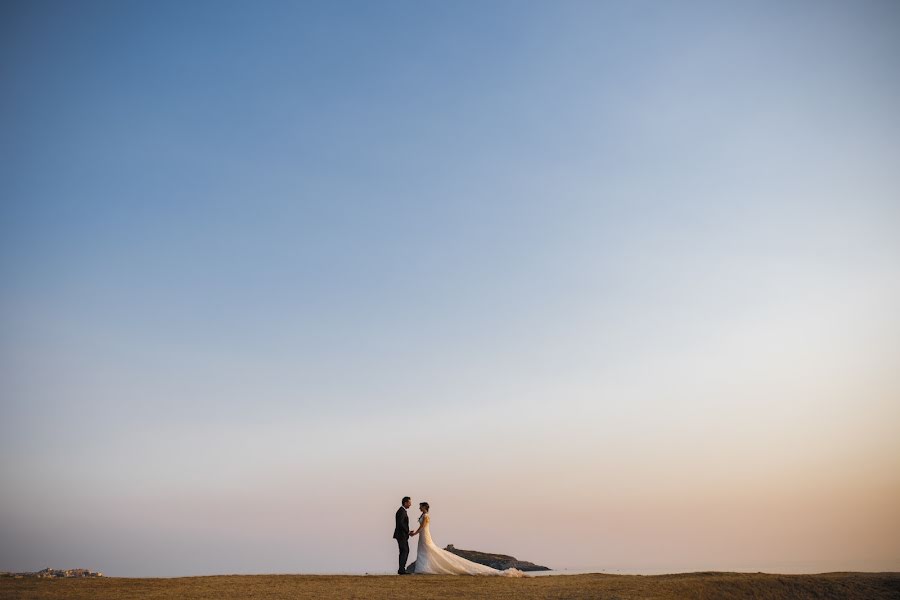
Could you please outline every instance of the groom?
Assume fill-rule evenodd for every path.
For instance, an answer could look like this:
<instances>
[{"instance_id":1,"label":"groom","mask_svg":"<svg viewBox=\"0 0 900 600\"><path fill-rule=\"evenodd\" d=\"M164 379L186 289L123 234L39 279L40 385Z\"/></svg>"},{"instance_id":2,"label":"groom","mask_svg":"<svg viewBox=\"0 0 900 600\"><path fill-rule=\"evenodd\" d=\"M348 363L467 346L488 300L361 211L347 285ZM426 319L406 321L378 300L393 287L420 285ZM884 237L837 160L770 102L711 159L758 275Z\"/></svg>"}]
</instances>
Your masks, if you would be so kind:
<instances>
[{"instance_id":1,"label":"groom","mask_svg":"<svg viewBox=\"0 0 900 600\"><path fill-rule=\"evenodd\" d=\"M409 553L409 546L408 541L409 537L412 532L409 528L409 519L406 511L411 505L411 501L410 497L404 497L401 502L402 506L397 511L395 515L395 528L393 538L397 540L399 549L399 567L398 574L403 575L411 574L406 571L406 563Z\"/></svg>"}]
</instances>

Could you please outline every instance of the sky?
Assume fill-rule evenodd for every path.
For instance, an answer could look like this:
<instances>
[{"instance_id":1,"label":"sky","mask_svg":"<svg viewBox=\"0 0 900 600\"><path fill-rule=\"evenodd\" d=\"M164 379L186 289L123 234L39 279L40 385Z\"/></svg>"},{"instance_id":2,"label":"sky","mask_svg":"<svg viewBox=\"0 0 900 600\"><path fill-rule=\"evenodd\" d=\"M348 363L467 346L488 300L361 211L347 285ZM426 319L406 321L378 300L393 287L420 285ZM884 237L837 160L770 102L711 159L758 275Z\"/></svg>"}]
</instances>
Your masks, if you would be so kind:
<instances>
[{"instance_id":1,"label":"sky","mask_svg":"<svg viewBox=\"0 0 900 600\"><path fill-rule=\"evenodd\" d=\"M430 502L435 543L508 554L556 568L638 572L725 570L797 572L900 570L900 16L897 2L400 2L48 2L4 1L0 13L0 570L86 567L119 577L233 573L375 573L396 569L393 515L403 495Z\"/></svg>"}]
</instances>

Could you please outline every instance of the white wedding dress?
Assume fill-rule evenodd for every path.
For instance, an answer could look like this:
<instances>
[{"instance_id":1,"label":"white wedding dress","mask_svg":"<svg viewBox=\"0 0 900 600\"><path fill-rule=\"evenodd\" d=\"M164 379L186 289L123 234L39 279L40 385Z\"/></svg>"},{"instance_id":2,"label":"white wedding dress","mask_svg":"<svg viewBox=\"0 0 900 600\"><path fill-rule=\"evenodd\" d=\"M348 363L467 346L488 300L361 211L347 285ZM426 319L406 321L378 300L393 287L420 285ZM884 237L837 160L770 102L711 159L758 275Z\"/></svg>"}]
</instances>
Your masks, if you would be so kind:
<instances>
[{"instance_id":1,"label":"white wedding dress","mask_svg":"<svg viewBox=\"0 0 900 600\"><path fill-rule=\"evenodd\" d=\"M416 558L414 570L415 574L471 575L503 576L514 577L524 577L526 573L514 568L506 569L501 571L482 564L475 563L453 553L442 549L433 542L430 532L430 516L424 512L419 519L420 527Z\"/></svg>"}]
</instances>

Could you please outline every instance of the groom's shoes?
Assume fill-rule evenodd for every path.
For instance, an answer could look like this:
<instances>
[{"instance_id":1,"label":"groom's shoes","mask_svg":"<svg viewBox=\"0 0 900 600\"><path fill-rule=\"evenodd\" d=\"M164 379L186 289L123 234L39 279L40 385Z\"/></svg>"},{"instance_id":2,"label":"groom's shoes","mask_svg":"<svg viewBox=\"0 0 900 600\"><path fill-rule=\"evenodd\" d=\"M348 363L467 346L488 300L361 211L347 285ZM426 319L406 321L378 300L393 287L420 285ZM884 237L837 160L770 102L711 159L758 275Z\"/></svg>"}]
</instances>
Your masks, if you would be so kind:
<instances>
[{"instance_id":1,"label":"groom's shoes","mask_svg":"<svg viewBox=\"0 0 900 600\"><path fill-rule=\"evenodd\" d=\"M407 571L403 570L405 571L398 571L398 575L411 575L411 573Z\"/></svg>"}]
</instances>

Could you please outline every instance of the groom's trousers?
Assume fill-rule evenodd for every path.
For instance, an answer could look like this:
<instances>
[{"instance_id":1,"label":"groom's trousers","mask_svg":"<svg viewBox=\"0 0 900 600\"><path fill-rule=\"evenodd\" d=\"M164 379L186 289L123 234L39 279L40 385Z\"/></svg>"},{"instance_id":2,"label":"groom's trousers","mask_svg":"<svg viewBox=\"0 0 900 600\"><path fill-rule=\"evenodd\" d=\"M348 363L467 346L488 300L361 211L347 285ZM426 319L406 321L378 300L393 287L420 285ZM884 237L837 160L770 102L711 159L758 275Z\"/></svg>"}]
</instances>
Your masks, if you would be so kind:
<instances>
[{"instance_id":1,"label":"groom's trousers","mask_svg":"<svg viewBox=\"0 0 900 600\"><path fill-rule=\"evenodd\" d=\"M409 554L409 545L408 538L406 539L397 538L398 545L399 549L399 566L398 573L404 573L406 570L406 565Z\"/></svg>"}]
</instances>

